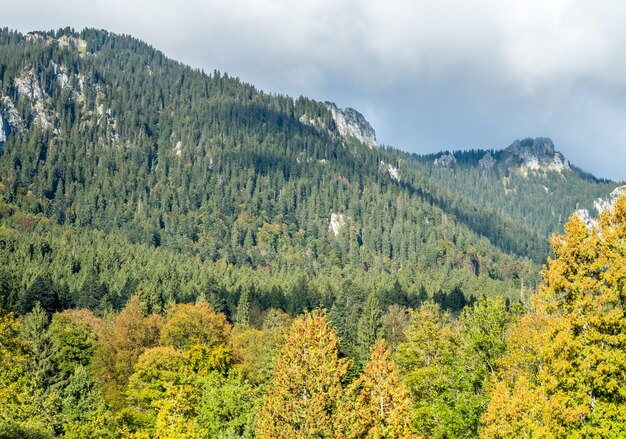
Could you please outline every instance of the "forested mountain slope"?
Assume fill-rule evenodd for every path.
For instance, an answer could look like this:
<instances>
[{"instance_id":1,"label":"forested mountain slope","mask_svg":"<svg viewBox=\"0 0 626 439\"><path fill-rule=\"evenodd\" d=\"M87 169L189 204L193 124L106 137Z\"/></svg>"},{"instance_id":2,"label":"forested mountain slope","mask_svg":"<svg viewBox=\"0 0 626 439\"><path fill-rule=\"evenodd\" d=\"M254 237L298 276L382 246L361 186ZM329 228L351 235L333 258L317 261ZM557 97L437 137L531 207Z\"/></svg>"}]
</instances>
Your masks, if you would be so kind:
<instances>
[{"instance_id":1,"label":"forested mountain slope","mask_svg":"<svg viewBox=\"0 0 626 439\"><path fill-rule=\"evenodd\" d=\"M564 224L573 212L581 208L591 208L597 198L606 198L611 191L621 184L599 179L570 164L562 154L556 150L552 140L545 138L528 138L515 141L504 150L479 150L448 152L414 158L414 165L430 178L437 181L447 189L471 198L481 205L494 210L502 215L526 226L544 240L554 233L561 232Z\"/></svg>"},{"instance_id":2,"label":"forested mountain slope","mask_svg":"<svg viewBox=\"0 0 626 439\"><path fill-rule=\"evenodd\" d=\"M366 279L386 279L377 290L394 289L403 297L417 297L419 290L431 296L499 294L517 299L523 287L535 287L539 265L548 254L548 237L576 207L575 199L585 203L612 190L613 184L594 180L570 169L559 172L537 170L527 175L498 168L486 170L470 163L479 153L457 153L456 166L435 166L433 157L421 157L377 146L372 130L359 113L308 99L266 94L217 70L209 75L166 58L162 53L133 38L90 29L77 33L69 29L24 35L6 29L0 32L0 194L2 198L2 260L20 297L42 275L66 291L69 303L84 299L86 284L101 285L103 306L121 306L120 299L138 291L162 306L169 300L193 300L212 282L219 285L231 312L244 288L266 298L274 287L289 298L292 285L302 285L303 296L330 297L324 304L331 307L338 293L327 291L324 281L309 289L314 279L326 278L328 286L352 281L368 291ZM123 269L144 257L160 268L130 272ZM320 298L297 306L303 309L320 304ZM548 192L537 192L537 184L548 186ZM198 280L193 273L212 273Z\"/></svg>"}]
</instances>

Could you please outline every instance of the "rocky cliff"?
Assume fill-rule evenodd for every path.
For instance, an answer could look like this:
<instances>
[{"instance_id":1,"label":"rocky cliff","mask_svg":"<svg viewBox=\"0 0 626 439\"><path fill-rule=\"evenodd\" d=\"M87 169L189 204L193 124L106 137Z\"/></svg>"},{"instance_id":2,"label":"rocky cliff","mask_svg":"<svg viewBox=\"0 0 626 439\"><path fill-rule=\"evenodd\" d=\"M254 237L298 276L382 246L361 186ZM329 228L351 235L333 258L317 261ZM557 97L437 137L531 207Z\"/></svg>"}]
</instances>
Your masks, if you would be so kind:
<instances>
[{"instance_id":1,"label":"rocky cliff","mask_svg":"<svg viewBox=\"0 0 626 439\"><path fill-rule=\"evenodd\" d=\"M501 159L508 167L512 167L516 166L528 168L530 170L538 170L542 169L557 172L561 172L565 169L570 169L569 163L560 152L555 151L554 145L551 139L539 137L541 138L529 138L521 140L516 140L508 147L502 151Z\"/></svg>"},{"instance_id":2,"label":"rocky cliff","mask_svg":"<svg viewBox=\"0 0 626 439\"><path fill-rule=\"evenodd\" d=\"M342 136L348 137L352 137L372 148L378 147L375 131L370 124L361 113L352 108L339 109L334 102L324 102L331 113L336 125L337 129Z\"/></svg>"}]
</instances>

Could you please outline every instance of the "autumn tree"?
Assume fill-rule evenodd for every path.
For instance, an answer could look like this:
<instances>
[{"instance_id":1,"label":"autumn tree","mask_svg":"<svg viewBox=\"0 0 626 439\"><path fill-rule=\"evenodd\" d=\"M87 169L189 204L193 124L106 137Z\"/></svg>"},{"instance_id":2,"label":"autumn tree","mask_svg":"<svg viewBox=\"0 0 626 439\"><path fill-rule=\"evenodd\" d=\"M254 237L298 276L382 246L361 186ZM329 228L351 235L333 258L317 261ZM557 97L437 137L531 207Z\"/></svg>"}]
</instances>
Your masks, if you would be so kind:
<instances>
[{"instance_id":1,"label":"autumn tree","mask_svg":"<svg viewBox=\"0 0 626 439\"><path fill-rule=\"evenodd\" d=\"M204 302L198 302L194 304L178 304L171 310L162 331L160 339L161 344L165 345L169 345L178 349L184 350L196 345L202 346L208 348L226 344L230 327L224 315L216 313L211 306Z\"/></svg>"},{"instance_id":2,"label":"autumn tree","mask_svg":"<svg viewBox=\"0 0 626 439\"><path fill-rule=\"evenodd\" d=\"M415 437L410 429L412 423L411 402L408 392L400 381L394 362L390 360L391 349L385 343L379 342L373 348L370 361L360 377L348 387L342 399L342 404L337 416L336 438L368 439L381 438L392 439L411 438Z\"/></svg>"},{"instance_id":3,"label":"autumn tree","mask_svg":"<svg viewBox=\"0 0 626 439\"><path fill-rule=\"evenodd\" d=\"M325 438L334 437L334 422L342 390L341 383L347 372L350 362L338 358L339 341L327 320L326 313L322 311L315 311L295 320L285 346L280 352L275 364L273 379L260 409L256 429L257 438Z\"/></svg>"},{"instance_id":4,"label":"autumn tree","mask_svg":"<svg viewBox=\"0 0 626 439\"><path fill-rule=\"evenodd\" d=\"M98 340L92 363L95 376L101 384L101 389L108 403L115 407L123 406L125 399L125 388L132 373L135 364L140 356L146 349L157 345L163 320L159 315L145 316L138 296L133 296L118 316L104 320L98 332Z\"/></svg>"},{"instance_id":5,"label":"autumn tree","mask_svg":"<svg viewBox=\"0 0 626 439\"><path fill-rule=\"evenodd\" d=\"M154 425L158 411L157 407L168 400L187 380L185 357L182 352L169 346L158 346L144 351L133 368L134 372L129 379L126 392L129 406L125 411L125 422L130 430L140 430L146 433L154 434Z\"/></svg>"},{"instance_id":6,"label":"autumn tree","mask_svg":"<svg viewBox=\"0 0 626 439\"><path fill-rule=\"evenodd\" d=\"M387 311L381 318L382 331L384 340L395 350L399 344L406 341L405 330L409 322L409 318L407 310L398 305L390 305Z\"/></svg>"},{"instance_id":7,"label":"autumn tree","mask_svg":"<svg viewBox=\"0 0 626 439\"><path fill-rule=\"evenodd\" d=\"M626 317L624 313L626 294L626 197L620 197L613 207L602 213L597 223L588 226L575 214L566 225L564 235L554 237L552 243L555 256L544 269L544 283L533 300L534 309L516 325L508 342L508 354L502 359L502 371L494 381L488 410L483 419L485 424L483 436L487 438L531 437L624 437L626 433L626 397L624 393L626 378Z\"/></svg>"}]
</instances>

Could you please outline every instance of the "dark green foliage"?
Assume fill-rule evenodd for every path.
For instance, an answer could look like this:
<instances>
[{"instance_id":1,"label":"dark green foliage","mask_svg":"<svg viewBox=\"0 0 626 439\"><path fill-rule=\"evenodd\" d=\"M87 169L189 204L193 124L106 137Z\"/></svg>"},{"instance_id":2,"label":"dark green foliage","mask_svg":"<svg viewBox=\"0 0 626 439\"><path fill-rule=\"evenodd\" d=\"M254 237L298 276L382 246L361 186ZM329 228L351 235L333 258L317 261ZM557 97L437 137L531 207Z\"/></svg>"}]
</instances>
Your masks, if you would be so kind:
<instances>
[{"instance_id":1,"label":"dark green foliage","mask_svg":"<svg viewBox=\"0 0 626 439\"><path fill-rule=\"evenodd\" d=\"M49 276L38 276L37 277L29 288L25 292L20 299L20 304L19 308L21 313L25 314L31 311L38 302L48 314L50 314L61 309L61 300L57 290Z\"/></svg>"},{"instance_id":2,"label":"dark green foliage","mask_svg":"<svg viewBox=\"0 0 626 439\"><path fill-rule=\"evenodd\" d=\"M381 309L381 305L375 293L370 293L367 298L363 306L363 310L358 321L356 337L357 346L358 360L361 365L365 365L369 360L371 356L371 351L375 343L382 336Z\"/></svg>"},{"instance_id":3,"label":"dark green foliage","mask_svg":"<svg viewBox=\"0 0 626 439\"><path fill-rule=\"evenodd\" d=\"M520 257L533 256L522 245L535 245L535 239L523 239L516 248L502 244L520 239L509 235L510 226L468 199L462 200L433 179L426 178L415 160L391 149L372 149L340 136L326 106L310 99L268 95L219 71L209 75L174 62L138 40L88 29L79 34L67 29L41 35L43 39L83 38L87 51L77 45L42 44L36 35L27 39L5 30L0 43L1 95L11 99L24 123L24 130L12 129L0 155L2 219L9 227L30 233L42 233L37 214L63 226L84 231L100 230L112 238L119 232L129 244L171 250L198 260L303 279L280 287L280 292L256 291L259 308L279 307L295 314L316 308L333 293L311 289L307 280L332 271L334 276L395 273L401 268L411 270L381 303L415 306L414 293L423 284L431 293L441 288L448 291L460 283L465 288L475 283L490 292L513 289L522 277L531 287L536 280L536 266ZM68 288L74 304L102 313L120 307L132 292L141 295L150 311L162 311L173 298L183 302L204 294L207 300L234 317L239 294L199 284L184 294L176 288L166 288L166 279L152 278L150 288L142 288L143 279L127 276L125 288L109 276L127 261L95 248L80 252L75 248L65 261L67 274L49 273L56 283ZM19 91L16 82L25 78L40 86L49 127L30 115L34 98ZM28 259L56 263L57 243L38 244L27 250ZM347 222L336 237L327 230L330 214L343 214ZM401 163L402 181L397 182L381 167L381 163ZM31 300L22 300L26 312ZM496 227L499 235L487 231Z\"/></svg>"},{"instance_id":4,"label":"dark green foliage","mask_svg":"<svg viewBox=\"0 0 626 439\"><path fill-rule=\"evenodd\" d=\"M27 341L27 348L32 360L30 364L29 376L33 386L39 389L44 389L53 384L57 375L57 371L54 359L55 354L53 342L48 331L49 319L41 305L37 302L31 312L25 316L21 329L21 337Z\"/></svg>"},{"instance_id":5,"label":"dark green foliage","mask_svg":"<svg viewBox=\"0 0 626 439\"><path fill-rule=\"evenodd\" d=\"M339 339L331 337L332 356L349 357L332 383L337 393L366 365L373 345L384 337L395 351L414 398L416 429L434 437L471 437L477 434L479 418L487 402L483 387L504 351L504 335L518 301L524 302L538 283L538 265L548 256L548 237L576 207L610 191L615 184L590 178L579 171L521 173L514 169L483 170L476 166L484 151L457 152L453 168L433 167L432 157L419 157L386 148L367 148L354 139L342 137L325 105L309 99L266 94L217 70L209 75L171 60L139 40L86 28L80 34L68 28L25 36L7 29L0 30L0 118L17 118L0 149L0 328L1 371L0 430L1 437L110 437L115 423L149 435L157 430L165 437L252 436L256 410L291 317L324 307ZM191 346L188 332L198 320L189 309L210 309L216 309L221 331L218 347ZM146 383L154 383L152 365L166 378L158 393L129 411L128 402L146 394ZM328 228L331 215L341 216L343 225L336 233ZM397 165L403 177L393 179L384 165ZM159 370L165 358L177 367ZM20 313L20 327L8 310Z\"/></svg>"}]
</instances>

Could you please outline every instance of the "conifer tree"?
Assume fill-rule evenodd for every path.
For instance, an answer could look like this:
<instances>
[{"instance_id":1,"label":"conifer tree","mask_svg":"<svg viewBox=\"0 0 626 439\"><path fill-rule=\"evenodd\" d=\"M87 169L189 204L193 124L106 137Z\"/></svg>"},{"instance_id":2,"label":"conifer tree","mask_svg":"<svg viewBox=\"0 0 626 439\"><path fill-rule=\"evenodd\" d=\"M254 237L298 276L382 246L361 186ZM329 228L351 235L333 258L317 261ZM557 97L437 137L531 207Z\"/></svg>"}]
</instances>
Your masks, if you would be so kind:
<instances>
[{"instance_id":1,"label":"conifer tree","mask_svg":"<svg viewBox=\"0 0 626 439\"><path fill-rule=\"evenodd\" d=\"M260 438L327 438L334 437L334 423L342 390L341 383L347 372L349 362L338 358L339 341L327 320L325 311L315 311L295 320L285 347L281 350L275 364L273 379L260 409L255 434Z\"/></svg>"},{"instance_id":2,"label":"conifer tree","mask_svg":"<svg viewBox=\"0 0 626 439\"><path fill-rule=\"evenodd\" d=\"M381 316L380 303L375 292L371 292L368 296L365 302L362 313L357 324L357 352L362 365L368 361L372 348L382 333Z\"/></svg>"},{"instance_id":3,"label":"conifer tree","mask_svg":"<svg viewBox=\"0 0 626 439\"><path fill-rule=\"evenodd\" d=\"M379 342L373 348L370 361L360 377L349 386L342 400L341 408L338 413L336 424L336 438L368 439L381 438L391 439L412 438L416 437L410 430L412 421L411 402L408 392L401 383L394 362L390 360L391 349L385 343Z\"/></svg>"},{"instance_id":4,"label":"conifer tree","mask_svg":"<svg viewBox=\"0 0 626 439\"><path fill-rule=\"evenodd\" d=\"M237 308L235 319L235 323L239 325L244 325L244 326L249 324L249 314L250 308L249 293L248 288L243 288L239 300Z\"/></svg>"},{"instance_id":5,"label":"conifer tree","mask_svg":"<svg viewBox=\"0 0 626 439\"><path fill-rule=\"evenodd\" d=\"M56 373L56 369L54 359L55 355L55 351L53 342L48 331L49 319L45 311L37 301L32 311L25 318L21 328L21 336L27 342L28 350L31 356L32 360L29 373L33 387L40 390L46 389L54 380Z\"/></svg>"},{"instance_id":6,"label":"conifer tree","mask_svg":"<svg viewBox=\"0 0 626 439\"><path fill-rule=\"evenodd\" d=\"M565 235L554 237L552 243L555 256L544 269L545 282L533 300L534 310L522 318L513 330L509 340L508 353L502 360L503 368L492 388L489 408L483 419L485 425L483 436L489 438L502 438L526 436L541 437L624 437L626 433L626 399L624 393L626 378L626 317L624 313L626 274L626 196L616 200L614 207L601 214L597 225L588 226L575 214L565 226ZM516 407L516 402L521 400L525 402Z\"/></svg>"}]
</instances>

